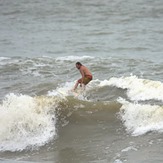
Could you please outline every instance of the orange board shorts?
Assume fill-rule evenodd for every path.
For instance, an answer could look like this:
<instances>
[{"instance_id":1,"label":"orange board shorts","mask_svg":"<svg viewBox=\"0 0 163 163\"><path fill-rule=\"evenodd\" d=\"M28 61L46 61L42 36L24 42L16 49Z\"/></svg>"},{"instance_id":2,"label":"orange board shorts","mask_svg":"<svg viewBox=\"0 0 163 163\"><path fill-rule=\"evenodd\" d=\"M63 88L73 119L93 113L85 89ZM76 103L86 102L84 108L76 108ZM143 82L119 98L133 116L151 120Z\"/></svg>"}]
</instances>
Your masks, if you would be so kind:
<instances>
[{"instance_id":1,"label":"orange board shorts","mask_svg":"<svg viewBox=\"0 0 163 163\"><path fill-rule=\"evenodd\" d=\"M91 75L88 75L84 77L84 81L83 82L85 85L89 83L93 78ZM82 78L78 80L78 83L81 83L82 79Z\"/></svg>"}]
</instances>

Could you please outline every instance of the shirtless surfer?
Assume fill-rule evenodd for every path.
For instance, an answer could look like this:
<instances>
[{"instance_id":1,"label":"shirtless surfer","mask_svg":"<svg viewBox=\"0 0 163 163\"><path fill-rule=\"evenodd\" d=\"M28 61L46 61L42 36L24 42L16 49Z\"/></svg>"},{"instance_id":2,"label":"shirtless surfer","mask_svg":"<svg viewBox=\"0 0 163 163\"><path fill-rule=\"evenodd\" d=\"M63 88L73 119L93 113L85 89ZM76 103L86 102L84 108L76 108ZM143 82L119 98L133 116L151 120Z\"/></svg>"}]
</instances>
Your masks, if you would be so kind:
<instances>
[{"instance_id":1,"label":"shirtless surfer","mask_svg":"<svg viewBox=\"0 0 163 163\"><path fill-rule=\"evenodd\" d=\"M83 65L79 62L77 62L76 65L76 67L80 72L82 76L83 77L79 79L76 83L73 90L74 90L78 87L79 83L80 85L83 89L85 89L85 85L86 85L91 81L93 77L91 73L88 68Z\"/></svg>"}]
</instances>

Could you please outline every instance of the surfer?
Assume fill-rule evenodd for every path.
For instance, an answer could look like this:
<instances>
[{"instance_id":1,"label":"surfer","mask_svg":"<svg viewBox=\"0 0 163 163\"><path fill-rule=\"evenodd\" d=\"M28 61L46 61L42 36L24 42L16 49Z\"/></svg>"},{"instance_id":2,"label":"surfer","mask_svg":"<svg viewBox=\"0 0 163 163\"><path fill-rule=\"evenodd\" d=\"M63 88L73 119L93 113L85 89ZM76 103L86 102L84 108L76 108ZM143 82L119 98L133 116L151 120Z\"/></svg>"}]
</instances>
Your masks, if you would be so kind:
<instances>
[{"instance_id":1,"label":"surfer","mask_svg":"<svg viewBox=\"0 0 163 163\"><path fill-rule=\"evenodd\" d=\"M76 65L76 67L80 72L82 76L83 77L79 79L76 83L73 90L74 90L78 87L79 83L81 88L82 87L84 90L85 88L85 86L91 81L93 77L91 73L88 68L83 65L79 62L77 62Z\"/></svg>"}]
</instances>

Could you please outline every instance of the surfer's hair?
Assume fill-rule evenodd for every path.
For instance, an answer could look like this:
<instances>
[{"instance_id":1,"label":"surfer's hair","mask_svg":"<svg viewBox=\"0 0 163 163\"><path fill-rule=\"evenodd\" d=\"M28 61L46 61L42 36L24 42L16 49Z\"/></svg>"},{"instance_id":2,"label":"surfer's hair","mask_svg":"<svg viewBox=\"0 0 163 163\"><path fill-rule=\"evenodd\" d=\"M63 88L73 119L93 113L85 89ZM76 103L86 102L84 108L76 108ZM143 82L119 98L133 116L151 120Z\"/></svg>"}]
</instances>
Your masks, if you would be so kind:
<instances>
[{"instance_id":1,"label":"surfer's hair","mask_svg":"<svg viewBox=\"0 0 163 163\"><path fill-rule=\"evenodd\" d=\"M77 65L83 66L82 65L80 62L76 62L76 66Z\"/></svg>"}]
</instances>

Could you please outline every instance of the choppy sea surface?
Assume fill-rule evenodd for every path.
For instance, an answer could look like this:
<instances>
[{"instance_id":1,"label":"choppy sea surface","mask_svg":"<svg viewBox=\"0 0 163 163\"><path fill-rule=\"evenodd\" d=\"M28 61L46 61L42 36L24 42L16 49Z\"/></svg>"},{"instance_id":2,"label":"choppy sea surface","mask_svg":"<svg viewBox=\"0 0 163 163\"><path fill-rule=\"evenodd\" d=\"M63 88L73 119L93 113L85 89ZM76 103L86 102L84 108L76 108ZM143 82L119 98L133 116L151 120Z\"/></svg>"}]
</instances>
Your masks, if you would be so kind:
<instances>
[{"instance_id":1,"label":"choppy sea surface","mask_svg":"<svg viewBox=\"0 0 163 163\"><path fill-rule=\"evenodd\" d=\"M1 0L0 3L0 162L6 163L11 162L16 163L20 162L27 163L39 162L56 163L157 163L163 163L162 153L163 145L163 53L162 47L163 43L163 4L162 0L157 0L153 1L147 0L75 0L49 0L45 1L33 0L16 0L12 1L8 0ZM78 61L88 67L93 75L93 79L87 86L85 92L79 88L76 93L70 92L76 81L81 75L74 65Z\"/></svg>"}]
</instances>

